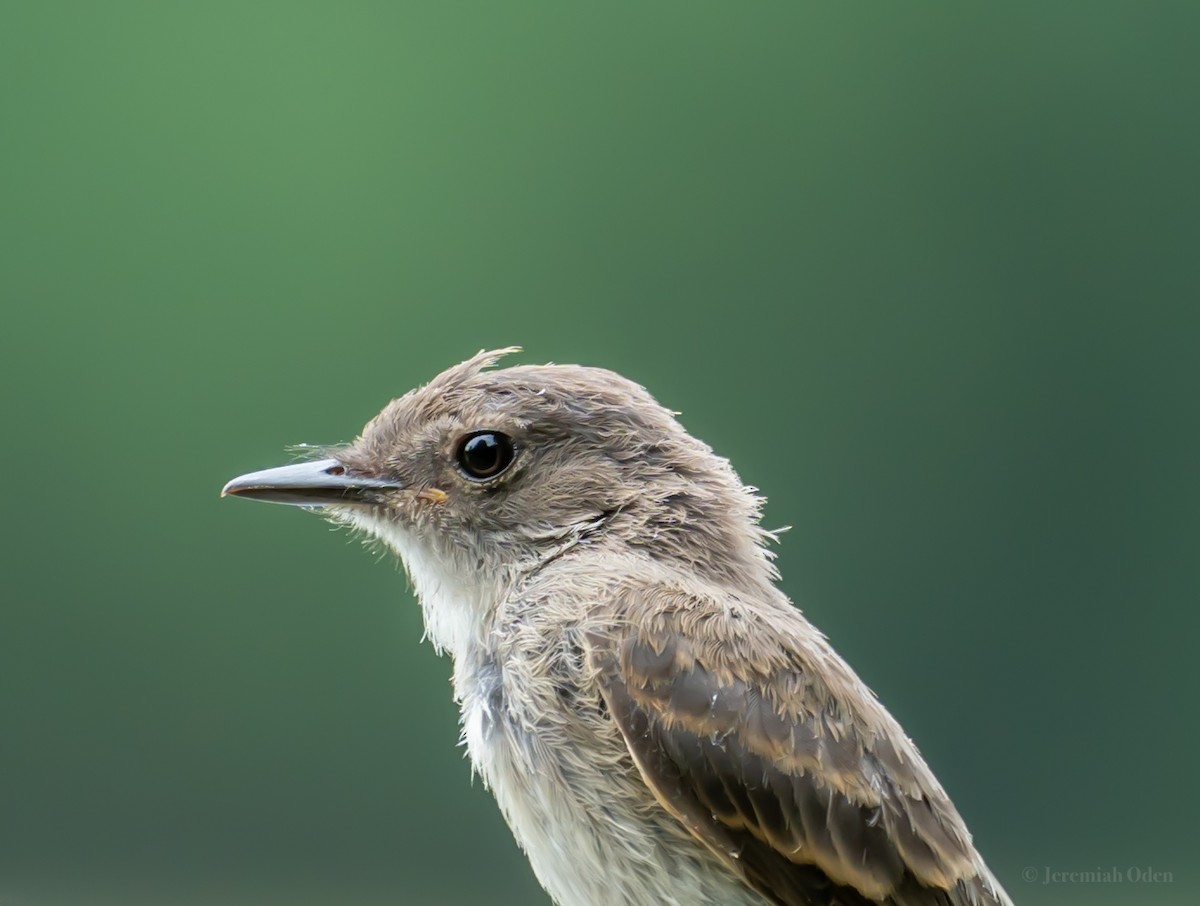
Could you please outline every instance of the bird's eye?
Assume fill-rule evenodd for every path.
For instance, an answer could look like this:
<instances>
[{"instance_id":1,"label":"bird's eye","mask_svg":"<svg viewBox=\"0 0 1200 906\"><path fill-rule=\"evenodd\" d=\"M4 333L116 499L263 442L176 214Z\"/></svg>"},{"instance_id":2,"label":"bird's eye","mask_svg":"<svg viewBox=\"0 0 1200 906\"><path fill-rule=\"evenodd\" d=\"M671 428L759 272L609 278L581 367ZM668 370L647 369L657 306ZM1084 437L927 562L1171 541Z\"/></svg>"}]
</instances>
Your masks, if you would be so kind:
<instances>
[{"instance_id":1,"label":"bird's eye","mask_svg":"<svg viewBox=\"0 0 1200 906\"><path fill-rule=\"evenodd\" d=\"M458 464L464 473L472 479L483 480L493 478L507 469L514 459L515 451L511 438L500 432L484 431L468 435L460 443L456 456Z\"/></svg>"}]
</instances>

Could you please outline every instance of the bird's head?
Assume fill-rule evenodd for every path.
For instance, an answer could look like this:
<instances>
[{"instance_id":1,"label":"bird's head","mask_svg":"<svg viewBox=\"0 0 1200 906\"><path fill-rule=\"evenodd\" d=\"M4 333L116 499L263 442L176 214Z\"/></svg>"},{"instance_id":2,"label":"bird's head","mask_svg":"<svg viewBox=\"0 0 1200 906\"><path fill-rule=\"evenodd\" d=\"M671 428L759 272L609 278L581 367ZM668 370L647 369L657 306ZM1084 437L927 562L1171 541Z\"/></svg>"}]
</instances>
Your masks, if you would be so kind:
<instances>
[{"instance_id":1,"label":"bird's head","mask_svg":"<svg viewBox=\"0 0 1200 906\"><path fill-rule=\"evenodd\" d=\"M612 372L597 368L555 365L490 368L508 349L478 354L386 406L350 445L325 449L326 458L248 474L228 482L224 494L320 509L329 517L372 532L399 552L412 574L428 563L441 575L465 574L512 580L586 539L594 543L613 537L656 556L683 558L685 567L718 573L770 569L760 544L765 534L755 528L760 500L739 482L728 463L692 436L640 386Z\"/></svg>"}]
</instances>

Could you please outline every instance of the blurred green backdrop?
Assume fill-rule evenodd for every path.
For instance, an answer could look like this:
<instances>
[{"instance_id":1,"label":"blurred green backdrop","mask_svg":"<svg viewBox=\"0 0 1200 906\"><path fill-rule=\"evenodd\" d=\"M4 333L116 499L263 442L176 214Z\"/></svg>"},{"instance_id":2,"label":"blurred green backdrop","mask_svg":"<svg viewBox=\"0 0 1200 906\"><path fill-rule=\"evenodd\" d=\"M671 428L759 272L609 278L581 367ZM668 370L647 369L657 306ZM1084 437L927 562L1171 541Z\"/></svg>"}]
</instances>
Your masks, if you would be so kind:
<instances>
[{"instance_id":1,"label":"blurred green backdrop","mask_svg":"<svg viewBox=\"0 0 1200 906\"><path fill-rule=\"evenodd\" d=\"M523 343L523 360L600 363L641 381L769 495L768 523L793 525L779 549L786 587L904 723L956 800L996 872L1021 904L1196 903L1198 505L1198 185L1200 82L1195 4L719 4L111 2L6 4L0 34L0 272L3 435L8 454L0 618L0 905L547 904L460 749L446 663L420 644L420 618L398 571L299 511L217 500L229 476L286 461L285 444L347 440L385 401L482 347ZM1042 872L1117 867L1171 872L1171 882L1042 885Z\"/></svg>"}]
</instances>

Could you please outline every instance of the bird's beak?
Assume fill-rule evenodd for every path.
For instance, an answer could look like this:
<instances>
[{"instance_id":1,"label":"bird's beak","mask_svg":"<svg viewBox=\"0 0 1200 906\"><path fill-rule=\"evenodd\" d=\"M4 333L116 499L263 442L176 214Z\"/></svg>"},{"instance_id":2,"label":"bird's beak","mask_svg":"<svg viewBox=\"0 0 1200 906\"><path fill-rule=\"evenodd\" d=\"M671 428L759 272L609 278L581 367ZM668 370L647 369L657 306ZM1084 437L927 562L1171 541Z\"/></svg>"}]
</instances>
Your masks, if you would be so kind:
<instances>
[{"instance_id":1,"label":"bird's beak","mask_svg":"<svg viewBox=\"0 0 1200 906\"><path fill-rule=\"evenodd\" d=\"M368 504L378 502L382 493L402 489L398 481L351 474L336 458L317 461L306 462L250 473L231 480L222 489L221 496L232 495L250 499L308 507L317 507L342 504Z\"/></svg>"}]
</instances>

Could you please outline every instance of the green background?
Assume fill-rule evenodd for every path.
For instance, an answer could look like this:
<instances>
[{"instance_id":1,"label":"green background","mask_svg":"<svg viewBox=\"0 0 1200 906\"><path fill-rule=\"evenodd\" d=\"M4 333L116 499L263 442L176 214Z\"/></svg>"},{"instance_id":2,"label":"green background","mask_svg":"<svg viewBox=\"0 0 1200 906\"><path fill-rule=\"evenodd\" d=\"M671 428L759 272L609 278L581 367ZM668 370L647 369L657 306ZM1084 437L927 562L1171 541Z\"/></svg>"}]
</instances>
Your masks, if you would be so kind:
<instances>
[{"instance_id":1,"label":"green background","mask_svg":"<svg viewBox=\"0 0 1200 906\"><path fill-rule=\"evenodd\" d=\"M483 347L523 343L521 360L604 364L642 382L770 496L767 524L793 526L778 550L786 588L901 719L957 802L995 871L1020 904L1180 904L1197 902L1198 568L1200 81L1195 3L888 4L115 2L5 4L0 29L0 339L5 467L0 624L0 905L547 904L459 747L446 662L420 643L420 616L397 569L299 511L217 499L220 484L238 473L287 461L286 444L348 440L384 402ZM1030 884L1021 873L1137 867L1172 872L1171 883Z\"/></svg>"}]
</instances>

